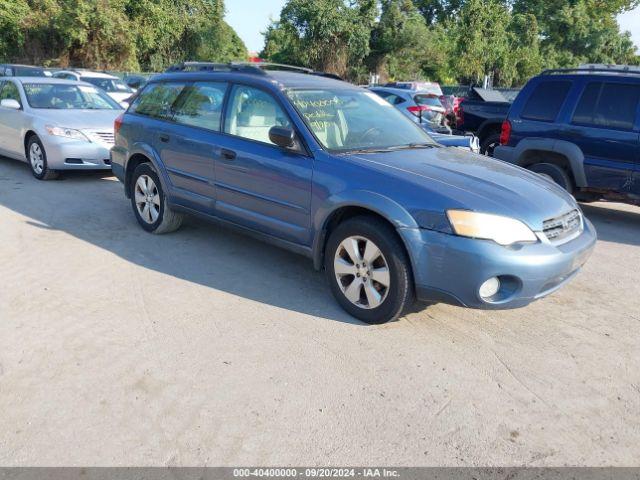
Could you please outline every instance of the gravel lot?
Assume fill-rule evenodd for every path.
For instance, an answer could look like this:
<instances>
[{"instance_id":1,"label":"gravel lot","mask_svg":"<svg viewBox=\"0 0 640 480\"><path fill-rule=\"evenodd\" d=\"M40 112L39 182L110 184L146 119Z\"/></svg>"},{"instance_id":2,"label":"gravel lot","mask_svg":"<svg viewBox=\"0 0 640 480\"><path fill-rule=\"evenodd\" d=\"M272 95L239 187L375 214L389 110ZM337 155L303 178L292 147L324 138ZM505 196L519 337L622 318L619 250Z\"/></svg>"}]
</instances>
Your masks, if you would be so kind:
<instances>
[{"instance_id":1,"label":"gravel lot","mask_svg":"<svg viewBox=\"0 0 640 480\"><path fill-rule=\"evenodd\" d=\"M369 327L350 318L334 303L324 279L306 259L196 220L189 220L183 230L167 236L151 236L139 228L119 183L111 176L73 174L52 182L35 182L25 164L0 158L0 465L435 465L637 465L640 454L640 208L613 204L584 205L584 210L598 230L600 240L584 271L562 291L523 310L485 313L436 304L388 325Z\"/></svg>"}]
</instances>

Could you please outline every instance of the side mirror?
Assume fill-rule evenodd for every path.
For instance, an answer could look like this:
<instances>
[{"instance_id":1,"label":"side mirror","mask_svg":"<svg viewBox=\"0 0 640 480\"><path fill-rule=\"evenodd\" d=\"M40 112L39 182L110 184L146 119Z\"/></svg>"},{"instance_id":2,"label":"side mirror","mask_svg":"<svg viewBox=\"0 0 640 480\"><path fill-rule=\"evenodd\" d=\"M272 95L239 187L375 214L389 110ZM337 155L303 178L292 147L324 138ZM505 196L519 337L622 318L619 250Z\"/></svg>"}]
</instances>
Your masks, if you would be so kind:
<instances>
[{"instance_id":1,"label":"side mirror","mask_svg":"<svg viewBox=\"0 0 640 480\"><path fill-rule=\"evenodd\" d=\"M16 110L20 110L21 106L19 102L14 99L4 99L0 101L0 106L4 108Z\"/></svg>"},{"instance_id":2,"label":"side mirror","mask_svg":"<svg viewBox=\"0 0 640 480\"><path fill-rule=\"evenodd\" d=\"M294 146L295 138L295 132L291 129L285 127L273 126L269 131L269 138L274 144L283 148L290 148Z\"/></svg>"}]
</instances>

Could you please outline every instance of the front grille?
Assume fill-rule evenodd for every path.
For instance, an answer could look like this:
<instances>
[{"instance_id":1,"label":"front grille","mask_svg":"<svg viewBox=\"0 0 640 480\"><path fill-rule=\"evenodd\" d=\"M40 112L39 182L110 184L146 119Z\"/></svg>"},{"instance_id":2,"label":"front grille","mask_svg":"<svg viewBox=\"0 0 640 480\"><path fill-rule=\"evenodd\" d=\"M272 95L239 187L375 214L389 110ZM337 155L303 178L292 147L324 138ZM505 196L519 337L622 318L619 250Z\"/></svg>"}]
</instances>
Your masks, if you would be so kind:
<instances>
[{"instance_id":1,"label":"front grille","mask_svg":"<svg viewBox=\"0 0 640 480\"><path fill-rule=\"evenodd\" d=\"M559 217L547 220L543 222L543 232L549 241L553 243L557 243L568 239L581 231L582 227L582 220L579 210L575 209Z\"/></svg>"},{"instance_id":2,"label":"front grille","mask_svg":"<svg viewBox=\"0 0 640 480\"><path fill-rule=\"evenodd\" d=\"M114 133L112 132L99 132L95 131L97 132L92 132L92 137L93 135L94 139L101 143L112 146L114 145Z\"/></svg>"}]
</instances>

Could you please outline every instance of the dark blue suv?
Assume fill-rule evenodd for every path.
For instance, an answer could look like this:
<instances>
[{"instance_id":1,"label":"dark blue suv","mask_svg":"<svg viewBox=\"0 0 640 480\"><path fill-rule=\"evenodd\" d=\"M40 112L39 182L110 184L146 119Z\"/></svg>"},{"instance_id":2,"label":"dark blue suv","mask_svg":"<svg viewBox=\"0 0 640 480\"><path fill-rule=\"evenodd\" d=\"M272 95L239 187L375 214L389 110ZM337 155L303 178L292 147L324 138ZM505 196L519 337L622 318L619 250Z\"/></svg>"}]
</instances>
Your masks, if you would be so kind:
<instances>
[{"instance_id":1,"label":"dark blue suv","mask_svg":"<svg viewBox=\"0 0 640 480\"><path fill-rule=\"evenodd\" d=\"M495 148L494 157L521 166L545 176L554 181L581 201L593 201L604 199L640 204L640 68L626 67L594 67L571 70L549 70L530 80L515 100L503 125L500 147Z\"/></svg>"},{"instance_id":2,"label":"dark blue suv","mask_svg":"<svg viewBox=\"0 0 640 480\"><path fill-rule=\"evenodd\" d=\"M347 83L308 72L269 70L269 66L230 65L206 72L164 74L151 79L115 126L115 145L111 154L113 172L122 181L139 224L148 232L163 233L178 229L185 212L223 223L312 258L316 269L325 268L332 293L347 312L368 323L380 323L397 318L416 298L478 308L511 308L523 306L560 288L577 273L590 254L596 240L595 231L570 195L540 176L493 159L438 146L425 131L375 94Z\"/></svg>"}]
</instances>

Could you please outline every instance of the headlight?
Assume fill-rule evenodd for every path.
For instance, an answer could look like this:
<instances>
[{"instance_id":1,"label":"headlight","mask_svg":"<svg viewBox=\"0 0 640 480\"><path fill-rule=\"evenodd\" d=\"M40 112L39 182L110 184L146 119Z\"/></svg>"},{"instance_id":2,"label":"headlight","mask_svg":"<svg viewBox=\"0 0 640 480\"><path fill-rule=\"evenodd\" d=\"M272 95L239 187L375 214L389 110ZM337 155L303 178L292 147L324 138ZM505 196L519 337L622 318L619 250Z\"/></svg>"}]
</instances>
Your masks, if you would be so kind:
<instances>
[{"instance_id":1,"label":"headlight","mask_svg":"<svg viewBox=\"0 0 640 480\"><path fill-rule=\"evenodd\" d=\"M474 238L492 240L501 245L510 245L517 242L536 242L538 239L534 232L521 221L507 217L495 215L462 210L450 210L446 213L454 231L457 235Z\"/></svg>"},{"instance_id":2,"label":"headlight","mask_svg":"<svg viewBox=\"0 0 640 480\"><path fill-rule=\"evenodd\" d=\"M82 133L81 131L73 129L48 125L44 127L50 135L57 136L83 141L90 142L89 138Z\"/></svg>"}]
</instances>

